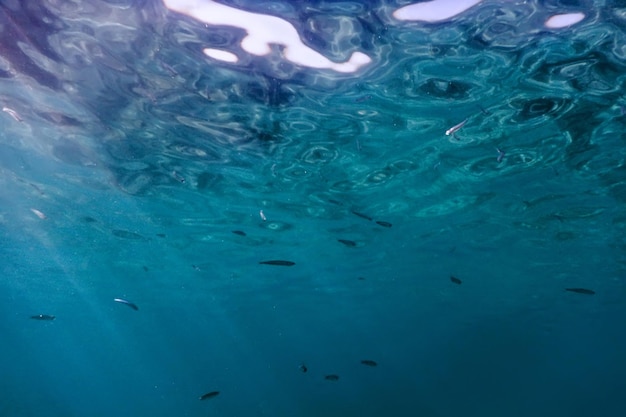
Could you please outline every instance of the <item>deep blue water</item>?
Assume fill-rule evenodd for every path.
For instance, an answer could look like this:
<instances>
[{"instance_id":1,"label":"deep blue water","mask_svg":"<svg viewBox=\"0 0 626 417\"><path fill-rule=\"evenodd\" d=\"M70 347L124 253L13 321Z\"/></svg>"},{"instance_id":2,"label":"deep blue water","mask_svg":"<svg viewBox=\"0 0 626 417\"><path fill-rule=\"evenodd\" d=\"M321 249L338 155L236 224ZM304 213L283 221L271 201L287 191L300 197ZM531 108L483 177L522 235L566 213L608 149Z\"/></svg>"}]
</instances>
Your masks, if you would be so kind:
<instances>
[{"instance_id":1,"label":"deep blue water","mask_svg":"<svg viewBox=\"0 0 626 417\"><path fill-rule=\"evenodd\" d=\"M231 24L206 22L153 1L0 1L0 319L0 417L262 416L573 417L626 415L626 1L485 1L440 21L403 21L393 15L409 1L223 1L234 9L274 16L294 26L299 50L323 56L307 64L292 57L293 46L271 44L265 54L250 52L245 26L264 28L261 17L235 18ZM581 21L557 28L547 25L551 16L568 13L584 15ZM352 71L338 66L356 53L371 60ZM238 62L207 56L204 47L234 53ZM290 261L293 265L262 264L273 260ZM220 394L201 401L198 397L215 390ZM466 121L453 135L445 131ZM134 303L137 311L114 298ZM441 14L453 3L437 6Z\"/></svg>"}]
</instances>

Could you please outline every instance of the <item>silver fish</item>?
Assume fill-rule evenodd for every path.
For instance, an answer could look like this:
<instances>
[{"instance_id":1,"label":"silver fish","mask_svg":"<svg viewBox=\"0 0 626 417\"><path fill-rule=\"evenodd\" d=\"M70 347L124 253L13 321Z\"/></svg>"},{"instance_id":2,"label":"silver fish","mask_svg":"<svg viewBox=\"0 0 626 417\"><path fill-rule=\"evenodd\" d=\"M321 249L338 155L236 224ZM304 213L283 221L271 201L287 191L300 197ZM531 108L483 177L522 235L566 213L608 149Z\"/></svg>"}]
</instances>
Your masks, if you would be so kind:
<instances>
[{"instance_id":1,"label":"silver fish","mask_svg":"<svg viewBox=\"0 0 626 417\"><path fill-rule=\"evenodd\" d=\"M452 127L447 130L446 130L445 134L448 136L453 135L465 125L469 119L467 117L465 120Z\"/></svg>"},{"instance_id":2,"label":"silver fish","mask_svg":"<svg viewBox=\"0 0 626 417\"><path fill-rule=\"evenodd\" d=\"M138 309L137 305L129 301L119 298L114 298L114 301L119 303L124 304L128 306L134 310L138 310Z\"/></svg>"}]
</instances>

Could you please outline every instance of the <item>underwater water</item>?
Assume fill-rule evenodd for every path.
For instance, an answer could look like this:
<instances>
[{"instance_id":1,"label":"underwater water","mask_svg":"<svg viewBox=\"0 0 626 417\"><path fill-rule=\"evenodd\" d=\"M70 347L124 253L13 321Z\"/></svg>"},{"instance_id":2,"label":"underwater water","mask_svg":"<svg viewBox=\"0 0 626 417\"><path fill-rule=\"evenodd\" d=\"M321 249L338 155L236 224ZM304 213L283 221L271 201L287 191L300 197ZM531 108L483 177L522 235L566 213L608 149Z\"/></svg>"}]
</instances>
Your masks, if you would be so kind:
<instances>
[{"instance_id":1,"label":"underwater water","mask_svg":"<svg viewBox=\"0 0 626 417\"><path fill-rule=\"evenodd\" d=\"M200 0L16 1L0 1L0 384L0 417L134 416L262 416L569 417L626 415L626 96L626 2L579 0L489 1L304 1Z\"/></svg>"}]
</instances>

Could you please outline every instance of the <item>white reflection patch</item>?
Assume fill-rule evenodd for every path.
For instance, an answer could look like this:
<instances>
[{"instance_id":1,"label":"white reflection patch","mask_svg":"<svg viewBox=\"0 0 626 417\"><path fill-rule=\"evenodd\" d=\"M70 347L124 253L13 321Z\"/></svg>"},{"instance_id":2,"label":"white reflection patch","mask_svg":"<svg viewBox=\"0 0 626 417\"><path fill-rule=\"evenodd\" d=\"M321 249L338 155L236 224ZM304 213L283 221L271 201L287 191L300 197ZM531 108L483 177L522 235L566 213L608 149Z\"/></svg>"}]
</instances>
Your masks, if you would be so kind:
<instances>
[{"instance_id":1,"label":"white reflection patch","mask_svg":"<svg viewBox=\"0 0 626 417\"><path fill-rule=\"evenodd\" d=\"M283 54L284 58L296 64L319 69L331 69L338 72L345 73L354 72L371 62L371 58L363 53L359 52L354 52L348 61L343 63L336 63L302 43L299 34L293 25L287 21L272 15L258 14L234 8L209 0L163 0L166 7L170 10L184 14L209 25L224 25L238 27L246 30L248 34L241 42L242 49L251 54L261 56L269 54L273 44L284 46ZM236 55L209 55L205 50L205 54L217 59L236 58ZM218 51L211 48L209 51Z\"/></svg>"},{"instance_id":2,"label":"white reflection patch","mask_svg":"<svg viewBox=\"0 0 626 417\"><path fill-rule=\"evenodd\" d=\"M428 2L413 4L406 6L400 8L393 13L394 17L399 20L412 21L437 22L444 21L462 13L472 7L480 3L483 0L436 0Z\"/></svg>"},{"instance_id":3,"label":"white reflection patch","mask_svg":"<svg viewBox=\"0 0 626 417\"><path fill-rule=\"evenodd\" d=\"M561 14L552 16L545 22L545 26L549 28L562 28L570 26L580 22L585 18L585 14L579 12L577 13Z\"/></svg>"},{"instance_id":4,"label":"white reflection patch","mask_svg":"<svg viewBox=\"0 0 626 417\"><path fill-rule=\"evenodd\" d=\"M222 61L232 63L236 63L239 59L237 55L231 52L217 49L210 48L206 48L202 50L204 54L212 58Z\"/></svg>"}]
</instances>

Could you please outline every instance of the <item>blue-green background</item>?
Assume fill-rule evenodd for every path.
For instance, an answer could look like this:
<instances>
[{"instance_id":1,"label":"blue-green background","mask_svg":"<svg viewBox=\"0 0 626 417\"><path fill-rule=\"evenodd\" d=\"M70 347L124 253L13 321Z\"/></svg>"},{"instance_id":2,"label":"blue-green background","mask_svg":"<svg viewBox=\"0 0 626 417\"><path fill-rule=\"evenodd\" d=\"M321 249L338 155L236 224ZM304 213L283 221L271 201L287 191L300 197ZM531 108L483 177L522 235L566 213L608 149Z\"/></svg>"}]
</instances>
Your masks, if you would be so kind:
<instances>
[{"instance_id":1,"label":"blue-green background","mask_svg":"<svg viewBox=\"0 0 626 417\"><path fill-rule=\"evenodd\" d=\"M284 62L277 47L269 58L249 56L238 47L244 31L226 26L212 27L166 10L160 2L122 1L0 3L0 103L20 116L0 112L0 417L134 416L438 416L577 417L626 415L625 158L626 3L581 1L485 2L451 20L434 24L395 22L390 13L407 2L228 1L233 6L291 21L307 45L339 63L360 50L374 61L355 75L309 69ZM551 14L583 11L587 18L573 27L549 31L542 24ZM230 50L243 56L241 64L223 64L202 55L204 46ZM455 139L443 132L468 117ZM273 259L294 261L291 267L258 264ZM126 298L139 306L136 312L112 299ZM55 315L53 322L29 319L37 314ZM199 402L199 395L220 390L218 397ZM568 292L566 288L591 288L593 295ZM376 368L359 363L363 359L377 361ZM354 30L339 30L349 21ZM338 239L355 241L353 248Z\"/></svg>"}]
</instances>

